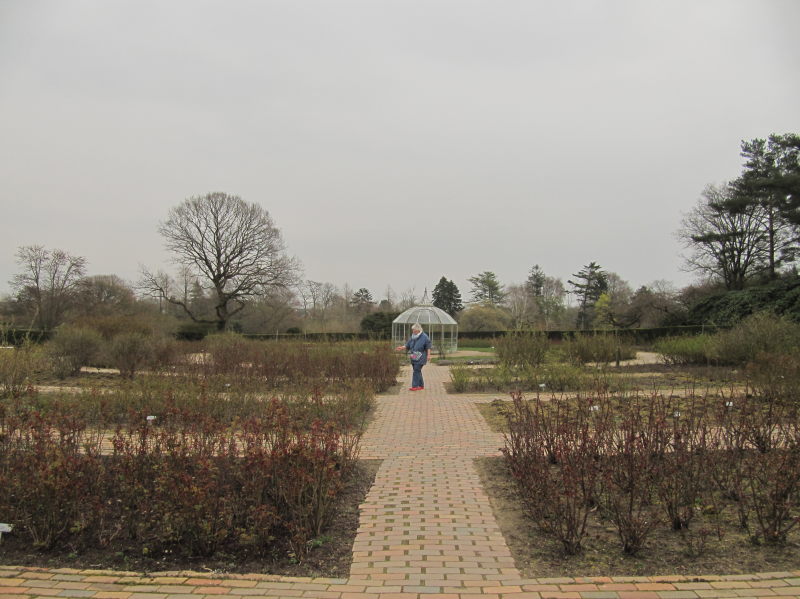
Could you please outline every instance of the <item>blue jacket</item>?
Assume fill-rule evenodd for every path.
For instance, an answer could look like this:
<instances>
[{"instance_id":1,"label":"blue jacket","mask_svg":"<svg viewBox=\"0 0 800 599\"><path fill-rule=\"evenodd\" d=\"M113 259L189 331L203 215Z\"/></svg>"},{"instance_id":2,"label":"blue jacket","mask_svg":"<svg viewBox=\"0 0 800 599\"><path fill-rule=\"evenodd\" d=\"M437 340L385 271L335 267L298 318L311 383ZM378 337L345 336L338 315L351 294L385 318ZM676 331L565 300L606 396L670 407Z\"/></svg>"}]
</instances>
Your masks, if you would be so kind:
<instances>
[{"instance_id":1,"label":"blue jacket","mask_svg":"<svg viewBox=\"0 0 800 599\"><path fill-rule=\"evenodd\" d=\"M415 340L413 337L408 340L405 346L409 352L419 351L422 352L422 356L420 360L412 361L418 364L427 364L427 350L431 348L431 342L429 337L423 331Z\"/></svg>"}]
</instances>

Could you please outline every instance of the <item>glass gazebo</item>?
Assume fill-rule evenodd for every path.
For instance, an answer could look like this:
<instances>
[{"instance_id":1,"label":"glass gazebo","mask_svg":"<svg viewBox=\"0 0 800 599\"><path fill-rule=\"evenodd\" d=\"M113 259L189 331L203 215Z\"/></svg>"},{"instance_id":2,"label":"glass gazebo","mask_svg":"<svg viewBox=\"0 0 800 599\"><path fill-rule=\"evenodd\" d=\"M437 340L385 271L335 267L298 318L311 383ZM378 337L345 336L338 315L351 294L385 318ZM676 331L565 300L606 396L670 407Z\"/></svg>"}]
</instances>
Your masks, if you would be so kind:
<instances>
[{"instance_id":1,"label":"glass gazebo","mask_svg":"<svg viewBox=\"0 0 800 599\"><path fill-rule=\"evenodd\" d=\"M411 335L411 328L415 323L419 323L430 338L432 343L432 352L438 352L451 353L457 351L457 344L458 324L448 313L430 304L424 303L408 309L400 314L392 323L392 342L398 345L404 344Z\"/></svg>"}]
</instances>

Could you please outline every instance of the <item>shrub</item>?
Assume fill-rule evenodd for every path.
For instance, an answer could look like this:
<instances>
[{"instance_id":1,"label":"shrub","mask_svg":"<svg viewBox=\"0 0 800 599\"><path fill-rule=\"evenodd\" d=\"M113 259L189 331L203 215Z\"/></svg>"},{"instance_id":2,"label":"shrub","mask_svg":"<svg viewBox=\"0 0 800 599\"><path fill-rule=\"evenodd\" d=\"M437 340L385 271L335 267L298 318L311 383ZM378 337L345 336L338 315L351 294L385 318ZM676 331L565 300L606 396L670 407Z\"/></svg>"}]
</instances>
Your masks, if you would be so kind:
<instances>
[{"instance_id":1,"label":"shrub","mask_svg":"<svg viewBox=\"0 0 800 599\"><path fill-rule=\"evenodd\" d=\"M0 397L19 397L25 390L29 384L33 375L43 367L43 357L39 346L26 341L22 346L15 348L0 348Z\"/></svg>"},{"instance_id":2,"label":"shrub","mask_svg":"<svg viewBox=\"0 0 800 599\"><path fill-rule=\"evenodd\" d=\"M215 325L209 324L190 322L184 322L179 325L175 334L177 339L185 341L200 341L217 330Z\"/></svg>"},{"instance_id":3,"label":"shrub","mask_svg":"<svg viewBox=\"0 0 800 599\"><path fill-rule=\"evenodd\" d=\"M161 335L150 338L150 361L149 366L154 370L162 370L175 367L184 356L185 343L180 342L170 337Z\"/></svg>"},{"instance_id":4,"label":"shrub","mask_svg":"<svg viewBox=\"0 0 800 599\"><path fill-rule=\"evenodd\" d=\"M651 396L616 397L603 393L574 399L524 402L515 394L513 411L508 412L508 432L503 453L520 489L524 505L538 526L560 540L567 552L579 550L586 508L598 506L600 515L615 525L625 554L639 553L654 527L666 521L695 552L702 550L713 531L707 527L689 531L700 510L719 538L723 536L721 512L732 504L738 512L740 526L758 543L786 544L789 534L800 526L800 408L795 404L767 402L746 394L725 397L705 396L682 398Z\"/></svg>"},{"instance_id":5,"label":"shrub","mask_svg":"<svg viewBox=\"0 0 800 599\"><path fill-rule=\"evenodd\" d=\"M459 315L458 323L460 331L468 332L482 332L503 331L509 328L512 319L508 311L499 307L485 304L474 304L463 310Z\"/></svg>"},{"instance_id":6,"label":"shrub","mask_svg":"<svg viewBox=\"0 0 800 599\"><path fill-rule=\"evenodd\" d=\"M455 364L450 367L450 376L454 392L497 390L506 391L510 390L546 392L555 392L574 391L589 388L597 389L599 377L588 375L579 367L561 363L555 363L538 366L528 365L520 367L511 367L501 364L495 367L474 369L462 364ZM604 386L609 386L604 379Z\"/></svg>"},{"instance_id":7,"label":"shrub","mask_svg":"<svg viewBox=\"0 0 800 599\"><path fill-rule=\"evenodd\" d=\"M544 333L535 331L518 331L508 333L496 339L495 344L496 352L501 364L508 366L539 365L543 362L550 345L548 338Z\"/></svg>"},{"instance_id":8,"label":"shrub","mask_svg":"<svg viewBox=\"0 0 800 599\"><path fill-rule=\"evenodd\" d=\"M108 356L113 366L119 369L120 373L123 377L132 379L137 371L144 365L152 360L153 356L152 339L141 333L119 333L108 344Z\"/></svg>"},{"instance_id":9,"label":"shrub","mask_svg":"<svg viewBox=\"0 0 800 599\"><path fill-rule=\"evenodd\" d=\"M598 478L596 459L598 454L598 435L586 412L581 414L562 409L562 404L546 405L537 398L533 408L516 392L513 396L513 410L508 415L509 431L503 452L512 475L521 493L526 510L538 527L556 537L567 554L577 554L587 533L588 516L595 507Z\"/></svg>"},{"instance_id":10,"label":"shrub","mask_svg":"<svg viewBox=\"0 0 800 599\"><path fill-rule=\"evenodd\" d=\"M20 532L28 535L34 548L49 549L69 536L78 541L92 526L96 512L96 499L98 495L97 478L101 471L98 461L97 445L92 446L85 437L86 422L77 416L65 410L47 415L35 411L19 414L5 413L0 421L0 437L3 446L0 452L0 474L4 483L0 492L0 511L16 524Z\"/></svg>"},{"instance_id":11,"label":"shrub","mask_svg":"<svg viewBox=\"0 0 800 599\"><path fill-rule=\"evenodd\" d=\"M712 338L711 335L701 334L693 336L679 336L667 337L656 340L655 345L655 351L660 354L665 363L673 365L707 364L710 358Z\"/></svg>"},{"instance_id":12,"label":"shrub","mask_svg":"<svg viewBox=\"0 0 800 599\"><path fill-rule=\"evenodd\" d=\"M102 338L99 333L92 329L74 327L62 325L57 330L53 338L46 346L47 354L54 374L60 378L65 378L76 374L80 371L81 367L90 365L97 355L102 343Z\"/></svg>"},{"instance_id":13,"label":"shrub","mask_svg":"<svg viewBox=\"0 0 800 599\"><path fill-rule=\"evenodd\" d=\"M400 312L386 312L380 311L368 314L361 319L360 328L362 332L379 334L384 338L391 339L393 321L399 316Z\"/></svg>"},{"instance_id":14,"label":"shrub","mask_svg":"<svg viewBox=\"0 0 800 599\"><path fill-rule=\"evenodd\" d=\"M786 318L779 317L766 313L757 313L744 320L732 329L718 333L714 336L710 355L720 364L743 365L755 359L759 353L783 354L796 350L800 345L800 323L793 322Z\"/></svg>"},{"instance_id":15,"label":"shrub","mask_svg":"<svg viewBox=\"0 0 800 599\"><path fill-rule=\"evenodd\" d=\"M753 453L748 456L745 468L748 478L747 490L758 527L754 542L764 541L771 544L786 544L788 533L800 523L800 445L797 438L788 443L764 453Z\"/></svg>"},{"instance_id":16,"label":"shrub","mask_svg":"<svg viewBox=\"0 0 800 599\"><path fill-rule=\"evenodd\" d=\"M466 392L469 388L471 377L471 370L466 365L460 364L453 364L450 368L450 374L453 390L458 393Z\"/></svg>"},{"instance_id":17,"label":"shrub","mask_svg":"<svg viewBox=\"0 0 800 599\"><path fill-rule=\"evenodd\" d=\"M759 353L754 360L747 365L746 371L755 395L769 402L779 402L793 404L800 407L800 352L795 351L790 354L779 354Z\"/></svg>"},{"instance_id":18,"label":"shrub","mask_svg":"<svg viewBox=\"0 0 800 599\"><path fill-rule=\"evenodd\" d=\"M158 326L156 320L148 315L144 314L106 314L104 315L83 316L72 323L77 327L93 329L98 332L107 341L122 333L139 333L145 335L151 335Z\"/></svg>"},{"instance_id":19,"label":"shrub","mask_svg":"<svg viewBox=\"0 0 800 599\"><path fill-rule=\"evenodd\" d=\"M493 368L480 369L480 374L484 379L487 387L494 390L502 391L506 390L510 387L520 387L519 382L516 376L516 370L501 364Z\"/></svg>"},{"instance_id":20,"label":"shrub","mask_svg":"<svg viewBox=\"0 0 800 599\"><path fill-rule=\"evenodd\" d=\"M569 364L559 363L549 364L537 370L536 375L536 380L534 388L540 387L544 390L555 392L573 391L585 388L587 377L581 368Z\"/></svg>"},{"instance_id":21,"label":"shrub","mask_svg":"<svg viewBox=\"0 0 800 599\"><path fill-rule=\"evenodd\" d=\"M320 387L342 386L346 387L356 382L367 381L376 392L384 391L395 384L400 367L398 357L389 344L371 341L362 342L308 343L301 341L252 341L232 332L207 337L205 344L210 359L195 361L184 366L184 371L206 377L218 375L257 382L263 388L303 387L309 390Z\"/></svg>"},{"instance_id":22,"label":"shrub","mask_svg":"<svg viewBox=\"0 0 800 599\"><path fill-rule=\"evenodd\" d=\"M237 333L227 332L207 336L205 343L215 373L221 373L230 374L245 369L252 361L254 352L252 351L253 343Z\"/></svg>"},{"instance_id":23,"label":"shrub","mask_svg":"<svg viewBox=\"0 0 800 599\"><path fill-rule=\"evenodd\" d=\"M332 517L331 508L357 454L361 429L349 432L337 420L305 422L288 402L277 399L263 403L260 415L240 419L235 427L209 410L186 410L172 402L154 419L145 411L129 406L127 421L118 423L110 441L111 455L100 455L102 435L93 432L85 415L68 403L43 411L21 401L0 412L0 478L8 484L0 485L0 508L37 549L105 547L110 543L136 544L152 558L169 553L189 557L210 555L223 549L247 548L264 553L279 550L278 540L287 541L296 558L303 559L311 540ZM98 397L99 410L109 410L111 403ZM110 423L115 415L106 412L99 419Z\"/></svg>"},{"instance_id":24,"label":"shrub","mask_svg":"<svg viewBox=\"0 0 800 599\"><path fill-rule=\"evenodd\" d=\"M754 285L742 290L721 291L705 297L692 305L685 317L685 324L715 323L732 326L754 313L769 311L788 318L796 322L800 322L800 278L795 274L789 274L763 285Z\"/></svg>"},{"instance_id":25,"label":"shrub","mask_svg":"<svg viewBox=\"0 0 800 599\"><path fill-rule=\"evenodd\" d=\"M650 407L652 427L651 434L656 455L658 472L653 481L656 493L660 499L668 521L675 531L687 530L704 495L709 459L707 452L707 419L703 409L695 406L693 397L688 399L688 405L681 406L675 400L656 398Z\"/></svg>"},{"instance_id":26,"label":"shrub","mask_svg":"<svg viewBox=\"0 0 800 599\"><path fill-rule=\"evenodd\" d=\"M654 424L658 422L647 408L651 403L646 403L637 397L628 403L619 418L612 433L605 435L605 445L600 452L604 455L601 477L601 490L598 497L601 510L615 525L621 541L624 553L634 555L640 551L647 537L659 522L658 504L654 500L655 491L653 484L658 475L659 455L653 442Z\"/></svg>"},{"instance_id":27,"label":"shrub","mask_svg":"<svg viewBox=\"0 0 800 599\"><path fill-rule=\"evenodd\" d=\"M625 360L635 358L636 354L634 348L617 335L609 334L583 334L579 333L562 343L562 351L567 355L569 360L577 364L584 364L591 362L606 364L616 360Z\"/></svg>"}]
</instances>

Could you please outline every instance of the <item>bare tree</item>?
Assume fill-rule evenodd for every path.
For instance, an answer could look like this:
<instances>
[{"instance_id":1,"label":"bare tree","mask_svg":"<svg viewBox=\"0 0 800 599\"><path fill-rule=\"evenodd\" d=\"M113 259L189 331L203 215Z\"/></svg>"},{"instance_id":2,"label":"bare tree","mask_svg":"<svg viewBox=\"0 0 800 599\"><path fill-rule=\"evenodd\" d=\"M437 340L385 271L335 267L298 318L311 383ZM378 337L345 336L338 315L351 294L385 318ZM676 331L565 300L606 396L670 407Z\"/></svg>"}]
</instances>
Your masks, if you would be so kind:
<instances>
[{"instance_id":1,"label":"bare tree","mask_svg":"<svg viewBox=\"0 0 800 599\"><path fill-rule=\"evenodd\" d=\"M512 284L507 286L506 291L505 303L512 319L512 326L515 328L524 328L532 326L538 313L537 307L534 297L526 284Z\"/></svg>"},{"instance_id":2,"label":"bare tree","mask_svg":"<svg viewBox=\"0 0 800 599\"><path fill-rule=\"evenodd\" d=\"M214 318L204 318L195 313L186 298L174 295L164 277L144 270L140 285L151 293L181 307L196 322L215 324L219 330L224 330L230 318L239 312L252 300L275 288L287 287L294 282L298 269L296 261L287 255L280 231L275 226L267 211L257 204L246 203L239 197L217 192L203 196L192 197L170 210L168 219L158 229L165 240L166 248L174 254L176 263L187 268L197 279L202 287L210 292L214 303Z\"/></svg>"},{"instance_id":3,"label":"bare tree","mask_svg":"<svg viewBox=\"0 0 800 599\"><path fill-rule=\"evenodd\" d=\"M563 317L565 310L565 292L563 284L560 279L546 275L541 267L537 264L530 269L528 279L522 284L531 301L529 307L531 324L539 328L547 330L554 326Z\"/></svg>"},{"instance_id":4,"label":"bare tree","mask_svg":"<svg viewBox=\"0 0 800 599\"><path fill-rule=\"evenodd\" d=\"M541 290L541 295L536 297L536 302L540 312L541 325L546 331L556 326L564 319L566 310L565 300L566 294L563 283L560 278L549 276L545 276Z\"/></svg>"},{"instance_id":5,"label":"bare tree","mask_svg":"<svg viewBox=\"0 0 800 599\"><path fill-rule=\"evenodd\" d=\"M298 322L298 309L297 298L293 290L285 287L271 289L267 294L250 304L236 319L236 323L241 326L244 332L278 334L289 326Z\"/></svg>"},{"instance_id":6,"label":"bare tree","mask_svg":"<svg viewBox=\"0 0 800 599\"><path fill-rule=\"evenodd\" d=\"M385 292L385 299L381 300L379 305L382 310L387 311L393 311L395 302L395 295L394 291L391 286L392 285L387 285Z\"/></svg>"},{"instance_id":7,"label":"bare tree","mask_svg":"<svg viewBox=\"0 0 800 599\"><path fill-rule=\"evenodd\" d=\"M76 309L81 313L88 316L115 314L130 312L133 308L136 301L134 291L126 282L116 275L96 275L82 278L76 286Z\"/></svg>"},{"instance_id":8,"label":"bare tree","mask_svg":"<svg viewBox=\"0 0 800 599\"><path fill-rule=\"evenodd\" d=\"M680 313L683 309L678 299L678 292L671 283L663 280L653 282L646 286L642 286L634 292L631 298L628 314L631 324L635 326L646 328L661 326L665 320Z\"/></svg>"},{"instance_id":9,"label":"bare tree","mask_svg":"<svg viewBox=\"0 0 800 599\"><path fill-rule=\"evenodd\" d=\"M334 305L337 293L336 287L331 283L306 280L304 284L300 286L300 293L304 306L304 311L307 318L319 322L323 333L326 329L326 325L328 318L328 311Z\"/></svg>"},{"instance_id":10,"label":"bare tree","mask_svg":"<svg viewBox=\"0 0 800 599\"><path fill-rule=\"evenodd\" d=\"M23 272L14 276L10 284L15 291L20 302L32 304L33 318L35 325L44 330L49 330L60 324L67 309L74 298L77 285L85 273L86 258L71 255L59 249L49 250L37 245L19 247L16 255L18 264L23 268Z\"/></svg>"},{"instance_id":11,"label":"bare tree","mask_svg":"<svg viewBox=\"0 0 800 599\"><path fill-rule=\"evenodd\" d=\"M747 279L765 269L768 263L769 247L764 221L767 216L763 208L757 204L744 207L734 212L727 208L733 193L729 185L717 186L709 185L704 191L696 207L684 217L678 236L691 251L685 258L688 269L702 273L712 278L721 278L728 290L742 289Z\"/></svg>"},{"instance_id":12,"label":"bare tree","mask_svg":"<svg viewBox=\"0 0 800 599\"><path fill-rule=\"evenodd\" d=\"M401 312L415 306L420 301L417 297L415 292L415 288L411 287L400 293L400 298L396 305L396 309Z\"/></svg>"}]
</instances>

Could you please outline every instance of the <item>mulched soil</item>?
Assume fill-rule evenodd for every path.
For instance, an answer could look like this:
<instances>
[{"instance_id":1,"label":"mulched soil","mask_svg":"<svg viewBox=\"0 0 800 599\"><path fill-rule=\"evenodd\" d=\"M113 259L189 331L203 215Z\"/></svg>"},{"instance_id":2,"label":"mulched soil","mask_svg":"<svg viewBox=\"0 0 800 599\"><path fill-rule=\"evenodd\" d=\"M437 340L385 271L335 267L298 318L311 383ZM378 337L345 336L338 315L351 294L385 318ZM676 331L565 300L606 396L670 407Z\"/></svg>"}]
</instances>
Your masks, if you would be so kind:
<instances>
[{"instance_id":1,"label":"mulched soil","mask_svg":"<svg viewBox=\"0 0 800 599\"><path fill-rule=\"evenodd\" d=\"M331 525L317 540L305 560L301 564L289 556L287 549L279 549L271 556L230 555L218 554L211 558L185 559L157 559L148 558L130 547L120 548L111 547L78 553L63 550L56 552L32 552L26 539L17 538L15 534L5 534L0 542L0 564L54 568L107 569L143 572L158 572L187 570L226 573L258 573L291 576L302 576L344 578L348 576L352 558L352 548L359 522L359 508L373 482L381 460L361 460L357 464L351 477L334 510L337 515Z\"/></svg>"}]
</instances>

